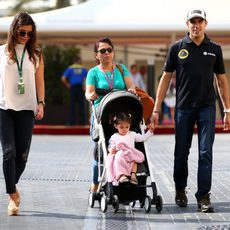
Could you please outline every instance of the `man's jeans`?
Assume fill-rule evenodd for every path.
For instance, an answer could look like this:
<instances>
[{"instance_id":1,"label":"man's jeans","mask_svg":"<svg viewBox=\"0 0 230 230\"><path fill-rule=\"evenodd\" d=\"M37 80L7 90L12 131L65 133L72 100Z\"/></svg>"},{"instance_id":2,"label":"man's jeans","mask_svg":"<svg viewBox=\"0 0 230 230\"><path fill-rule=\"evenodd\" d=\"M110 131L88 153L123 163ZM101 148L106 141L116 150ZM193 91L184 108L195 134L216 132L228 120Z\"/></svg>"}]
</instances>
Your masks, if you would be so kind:
<instances>
[{"instance_id":1,"label":"man's jeans","mask_svg":"<svg viewBox=\"0 0 230 230\"><path fill-rule=\"evenodd\" d=\"M176 131L175 140L176 138L174 157L174 180L176 189L183 189L187 186L188 168L188 158L191 145L194 128L195 124L197 125L198 133L198 147L199 155L197 180L198 182L198 189L195 195L198 200L209 192L211 188L212 172L212 149L214 140L215 132L215 115L216 111L214 106L210 106L208 107L199 108L191 109L176 109L175 118L175 127Z\"/></svg>"}]
</instances>

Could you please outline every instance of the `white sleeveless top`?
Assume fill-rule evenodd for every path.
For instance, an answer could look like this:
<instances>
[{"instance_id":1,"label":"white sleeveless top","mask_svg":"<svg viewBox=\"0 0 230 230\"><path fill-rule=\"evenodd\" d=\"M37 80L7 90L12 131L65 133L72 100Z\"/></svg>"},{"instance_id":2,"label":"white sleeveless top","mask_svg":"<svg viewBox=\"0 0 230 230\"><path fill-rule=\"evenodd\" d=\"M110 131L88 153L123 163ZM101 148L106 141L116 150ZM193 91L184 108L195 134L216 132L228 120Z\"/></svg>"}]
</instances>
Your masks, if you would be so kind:
<instances>
[{"instance_id":1,"label":"white sleeveless top","mask_svg":"<svg viewBox=\"0 0 230 230\"><path fill-rule=\"evenodd\" d=\"M8 61L8 55L6 49L6 45L2 45L0 48L0 108L5 110L10 109L17 111L26 110L30 110L35 111L37 104L36 92L35 79L35 68L33 63L29 60L29 56L27 50L25 53L22 69L24 84L25 82L25 94L18 94L18 86L19 76L17 64L16 62L14 63ZM19 64L21 60L23 50L25 45L17 44L16 49ZM38 63L37 65L36 69L38 67Z\"/></svg>"}]
</instances>

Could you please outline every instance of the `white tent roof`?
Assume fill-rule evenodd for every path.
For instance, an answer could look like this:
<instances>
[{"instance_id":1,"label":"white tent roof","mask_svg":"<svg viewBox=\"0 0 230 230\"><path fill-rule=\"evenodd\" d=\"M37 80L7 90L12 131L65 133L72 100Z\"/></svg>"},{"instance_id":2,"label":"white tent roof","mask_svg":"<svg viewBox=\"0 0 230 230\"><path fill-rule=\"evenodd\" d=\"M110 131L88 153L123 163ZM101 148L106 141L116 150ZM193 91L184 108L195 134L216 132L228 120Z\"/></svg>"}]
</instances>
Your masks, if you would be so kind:
<instances>
[{"instance_id":1,"label":"white tent roof","mask_svg":"<svg viewBox=\"0 0 230 230\"><path fill-rule=\"evenodd\" d=\"M188 10L196 8L200 8L206 10L208 23L207 31L217 38L220 41L224 43L230 43L230 13L229 15L230 4L230 0L221 0L217 1L205 0L202 1L198 0L189 1L179 0L116 0L88 0L87 2L77 5L47 12L31 14L37 25L38 34L40 39L52 41L66 40L71 41L88 42L98 36L112 36L123 42L143 42L168 43L185 33L187 29L185 22ZM0 33L6 33L12 20L12 16L5 18L0 18Z\"/></svg>"}]
</instances>

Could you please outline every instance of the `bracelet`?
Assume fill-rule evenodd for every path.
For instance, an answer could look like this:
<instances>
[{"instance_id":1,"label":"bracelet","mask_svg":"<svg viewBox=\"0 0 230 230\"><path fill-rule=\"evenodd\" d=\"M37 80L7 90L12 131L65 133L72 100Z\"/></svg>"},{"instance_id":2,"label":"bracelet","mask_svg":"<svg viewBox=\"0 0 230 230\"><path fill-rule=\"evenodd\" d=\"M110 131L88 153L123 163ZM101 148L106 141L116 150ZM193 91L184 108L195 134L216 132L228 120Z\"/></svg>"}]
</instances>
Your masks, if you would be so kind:
<instances>
[{"instance_id":1,"label":"bracelet","mask_svg":"<svg viewBox=\"0 0 230 230\"><path fill-rule=\"evenodd\" d=\"M226 109L222 112L226 113L230 113L230 107L229 109Z\"/></svg>"}]
</instances>

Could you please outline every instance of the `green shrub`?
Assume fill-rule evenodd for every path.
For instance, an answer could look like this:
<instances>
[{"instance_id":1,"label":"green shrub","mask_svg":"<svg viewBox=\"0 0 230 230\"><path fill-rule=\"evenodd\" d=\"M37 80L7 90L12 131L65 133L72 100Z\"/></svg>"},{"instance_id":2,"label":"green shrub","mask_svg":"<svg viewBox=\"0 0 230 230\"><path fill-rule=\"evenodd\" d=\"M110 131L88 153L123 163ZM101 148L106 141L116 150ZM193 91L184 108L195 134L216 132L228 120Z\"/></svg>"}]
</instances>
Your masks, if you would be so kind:
<instances>
[{"instance_id":1,"label":"green shrub","mask_svg":"<svg viewBox=\"0 0 230 230\"><path fill-rule=\"evenodd\" d=\"M79 49L73 46L66 46L68 47L61 46L57 46L51 45L53 46L47 46L43 47L45 66L44 74L45 76L46 104L53 104L57 105L64 104L68 104L69 102L69 95L68 91L63 85L60 80L63 73L66 68L73 63L73 60L76 55L79 54Z\"/></svg>"}]
</instances>

